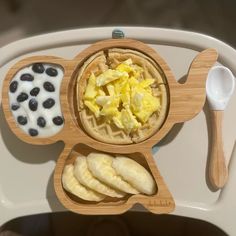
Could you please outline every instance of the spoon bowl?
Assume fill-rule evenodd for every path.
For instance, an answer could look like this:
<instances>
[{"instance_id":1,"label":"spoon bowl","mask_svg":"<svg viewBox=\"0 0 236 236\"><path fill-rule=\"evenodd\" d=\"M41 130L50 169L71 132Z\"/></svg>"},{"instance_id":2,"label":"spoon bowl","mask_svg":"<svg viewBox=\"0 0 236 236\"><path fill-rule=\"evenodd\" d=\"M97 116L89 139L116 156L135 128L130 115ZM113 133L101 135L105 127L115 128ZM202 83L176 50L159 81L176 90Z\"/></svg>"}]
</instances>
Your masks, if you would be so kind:
<instances>
[{"instance_id":1,"label":"spoon bowl","mask_svg":"<svg viewBox=\"0 0 236 236\"><path fill-rule=\"evenodd\" d=\"M215 66L210 69L210 70L208 74L206 85L206 92L210 107L213 110L224 110L226 107L230 98L233 93L235 86L235 81L234 77L232 73L227 67L221 66Z\"/></svg>"}]
</instances>

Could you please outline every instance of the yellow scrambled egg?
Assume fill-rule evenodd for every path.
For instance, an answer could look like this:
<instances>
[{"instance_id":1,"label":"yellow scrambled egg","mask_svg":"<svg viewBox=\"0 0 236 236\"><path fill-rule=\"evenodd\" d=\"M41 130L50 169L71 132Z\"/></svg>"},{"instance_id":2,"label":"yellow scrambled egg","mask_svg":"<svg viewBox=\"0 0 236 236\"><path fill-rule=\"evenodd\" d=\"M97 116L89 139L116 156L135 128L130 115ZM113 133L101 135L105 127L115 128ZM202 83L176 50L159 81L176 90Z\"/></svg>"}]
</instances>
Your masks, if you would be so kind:
<instances>
[{"instance_id":1,"label":"yellow scrambled egg","mask_svg":"<svg viewBox=\"0 0 236 236\"><path fill-rule=\"evenodd\" d=\"M123 129L128 133L132 132L136 130L148 121L149 117L156 111L160 109L160 98L153 96L151 86L155 81L154 79L148 78L141 80L140 76L143 71L141 67L133 63L131 59L129 59L118 65L115 69L109 69L102 73L97 77L92 73L89 78L87 86L83 97L84 103L94 114L97 118L104 117L107 122L113 122L118 128Z\"/></svg>"}]
</instances>

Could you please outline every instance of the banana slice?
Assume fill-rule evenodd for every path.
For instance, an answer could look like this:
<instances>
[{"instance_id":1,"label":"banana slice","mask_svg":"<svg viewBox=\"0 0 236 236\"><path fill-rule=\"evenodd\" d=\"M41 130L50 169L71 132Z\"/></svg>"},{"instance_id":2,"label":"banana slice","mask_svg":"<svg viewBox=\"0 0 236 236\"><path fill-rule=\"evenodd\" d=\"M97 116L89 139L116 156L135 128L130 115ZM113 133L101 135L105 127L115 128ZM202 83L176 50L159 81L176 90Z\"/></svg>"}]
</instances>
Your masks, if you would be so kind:
<instances>
[{"instance_id":1,"label":"banana slice","mask_svg":"<svg viewBox=\"0 0 236 236\"><path fill-rule=\"evenodd\" d=\"M133 186L139 191L148 195L151 195L155 193L156 189L156 185L154 180L150 173L142 166L138 163L131 159L127 157L119 156L113 159L113 161L112 166L119 175Z\"/></svg>"},{"instance_id":2,"label":"banana slice","mask_svg":"<svg viewBox=\"0 0 236 236\"><path fill-rule=\"evenodd\" d=\"M87 161L89 169L96 178L114 188L124 192L132 194L136 194L139 193L136 189L132 187L129 183L123 180L116 172L112 166L113 159L114 158L109 155L100 153L90 153L87 157Z\"/></svg>"},{"instance_id":3,"label":"banana slice","mask_svg":"<svg viewBox=\"0 0 236 236\"><path fill-rule=\"evenodd\" d=\"M62 180L62 182L64 189L82 199L90 201L100 201L104 199L105 197L105 195L98 193L85 187L77 181L77 180L74 176L73 171L74 173L74 167L71 163L70 165L66 165L63 171Z\"/></svg>"},{"instance_id":4,"label":"banana slice","mask_svg":"<svg viewBox=\"0 0 236 236\"><path fill-rule=\"evenodd\" d=\"M82 156L78 156L76 159L74 166L74 175L79 182L85 186L90 188L91 189L108 196L113 197L121 198L125 196L125 193L113 189L99 181L98 179L94 177L90 171L89 171L86 159L86 157Z\"/></svg>"}]
</instances>

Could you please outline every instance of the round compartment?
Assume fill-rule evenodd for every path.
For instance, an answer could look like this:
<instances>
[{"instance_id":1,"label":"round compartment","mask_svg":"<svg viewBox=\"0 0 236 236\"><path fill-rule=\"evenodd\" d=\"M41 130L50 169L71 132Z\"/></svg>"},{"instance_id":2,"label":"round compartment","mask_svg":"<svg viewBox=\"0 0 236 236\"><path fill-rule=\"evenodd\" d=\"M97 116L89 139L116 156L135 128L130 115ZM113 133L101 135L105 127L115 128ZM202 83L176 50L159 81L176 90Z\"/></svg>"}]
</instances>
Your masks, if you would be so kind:
<instances>
[{"instance_id":1,"label":"round compartment","mask_svg":"<svg viewBox=\"0 0 236 236\"><path fill-rule=\"evenodd\" d=\"M133 48L127 43L127 48L124 46L110 46L107 48L104 42L104 47L100 50L88 53L88 49L84 54L85 56L78 66L75 76L70 85L71 90L69 99L77 124L87 135L100 142L119 145L139 143L150 138L161 129L168 115L169 107L169 89L166 77L161 67L145 50L141 51L137 46ZM94 81L93 75L95 76L96 83L101 85L89 89ZM104 78L112 80L110 82L102 81L103 73L107 74ZM121 75L117 80L116 73ZM122 70L123 74L127 78L122 77ZM95 114L98 110L99 115ZM124 91L118 91L123 89Z\"/></svg>"}]
</instances>

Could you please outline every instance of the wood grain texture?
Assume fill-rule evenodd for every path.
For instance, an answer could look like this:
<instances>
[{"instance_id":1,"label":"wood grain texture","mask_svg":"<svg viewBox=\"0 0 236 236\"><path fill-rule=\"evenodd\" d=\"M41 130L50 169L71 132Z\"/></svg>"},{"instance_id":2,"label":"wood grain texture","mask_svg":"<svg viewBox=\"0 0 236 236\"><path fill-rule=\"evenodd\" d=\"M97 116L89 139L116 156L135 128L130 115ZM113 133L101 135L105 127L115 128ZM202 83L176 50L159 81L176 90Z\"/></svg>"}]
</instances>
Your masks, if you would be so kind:
<instances>
[{"instance_id":1,"label":"wood grain texture","mask_svg":"<svg viewBox=\"0 0 236 236\"><path fill-rule=\"evenodd\" d=\"M2 103L4 114L9 125L14 134L22 140L28 143L42 145L53 143L59 140L64 140L65 135L69 137L72 134L67 132L71 129L71 123L67 121L72 119L67 100L68 86L68 82L71 79L72 75L76 68L76 65L74 61L69 61L62 58L50 56L32 56L34 57L29 57L22 60L15 64L8 72L5 79L3 84L2 97ZM64 116L65 120L64 128L57 134L53 136L48 138L44 138L32 137L25 133L20 129L15 121L11 111L8 94L9 88L10 83L13 78L17 72L23 68L37 62L61 65L64 71L64 75L61 86L60 95L61 99L60 100L62 112Z\"/></svg>"},{"instance_id":2,"label":"wood grain texture","mask_svg":"<svg viewBox=\"0 0 236 236\"><path fill-rule=\"evenodd\" d=\"M145 208L154 213L162 214L163 213L168 213L173 211L175 205L174 201L161 176L157 168L151 153L149 152L139 153L137 152L125 154L130 158L133 159L145 167L153 176L156 182L158 191L153 196L148 196L140 194L134 195L128 195L122 199L110 198L108 197L99 203L95 202L87 202L67 193L63 188L61 180L63 169L66 164L74 163L76 157L80 154L85 156L92 152L96 151L96 149L91 148L86 145L79 144L74 147L72 152L70 147L66 146L63 152L59 158L57 162L57 167L54 174L54 184L56 193L62 204L67 208L74 212L84 214L94 215L120 214L125 212L130 209L133 205L137 203L142 204Z\"/></svg>"},{"instance_id":3,"label":"wood grain texture","mask_svg":"<svg viewBox=\"0 0 236 236\"><path fill-rule=\"evenodd\" d=\"M212 186L217 189L224 187L225 183L227 182L228 174L228 170L223 149L222 132L222 127L223 111L210 110L210 114L211 112L212 132L212 139L210 156L209 167L209 179Z\"/></svg>"},{"instance_id":4,"label":"wood grain texture","mask_svg":"<svg viewBox=\"0 0 236 236\"><path fill-rule=\"evenodd\" d=\"M9 71L4 81L3 88L3 98L2 103L5 116L8 123L12 131L22 140L29 143L42 145L52 143L61 140L65 143L65 147L58 160L55 168L54 179L54 186L57 195L62 204L70 210L78 213L89 214L119 214L124 212L131 208L134 204L139 203L146 207L150 211L156 213L166 213L171 212L174 208L174 200L158 170L151 154L151 148L167 134L174 124L186 121L192 118L200 112L204 104L206 95L205 90L205 83L208 71L217 59L217 52L213 49L208 49L198 54L192 63L188 72L186 83L180 84L176 81L169 67L159 54L153 49L142 42L129 39L112 39L98 42L92 45L81 52L72 60L66 60L62 58L45 56L31 57L22 60L15 64ZM166 78L168 90L168 112L164 123L159 131L151 137L144 141L136 144L124 145L118 145L99 142L86 134L82 128L75 107L75 89L76 77L79 69L85 60L96 52L114 47L131 49L139 51L151 58L160 68ZM158 189L157 193L152 196L139 195L135 195L123 200L112 200L94 204L82 202L72 198L63 188L61 182L62 172L65 165L69 160L73 160L74 151L81 152L81 150L76 150L77 144L84 144L87 148L81 148L86 150L90 148L99 151L111 153L130 154L130 158L135 158L135 155L140 156L147 164L149 170L155 179ZM64 70L64 76L61 87L60 96L61 107L65 122L63 129L57 134L48 138L37 138L28 136L21 131L16 124L11 113L8 96L9 83L18 70L26 66L36 62L40 62L58 64L62 66Z\"/></svg>"}]
</instances>

